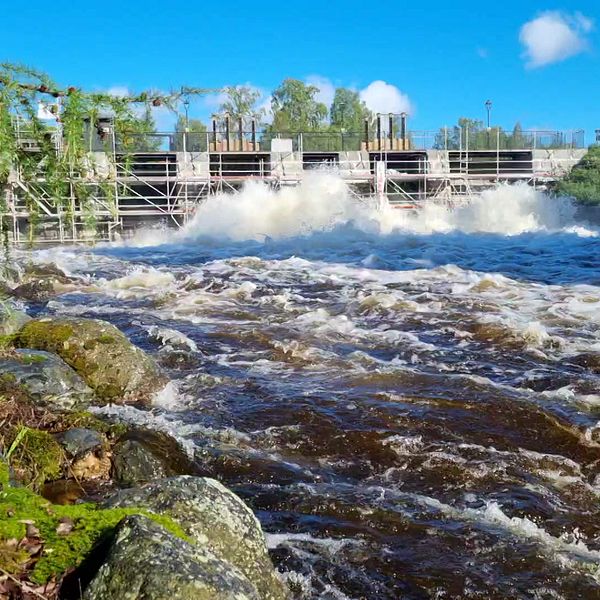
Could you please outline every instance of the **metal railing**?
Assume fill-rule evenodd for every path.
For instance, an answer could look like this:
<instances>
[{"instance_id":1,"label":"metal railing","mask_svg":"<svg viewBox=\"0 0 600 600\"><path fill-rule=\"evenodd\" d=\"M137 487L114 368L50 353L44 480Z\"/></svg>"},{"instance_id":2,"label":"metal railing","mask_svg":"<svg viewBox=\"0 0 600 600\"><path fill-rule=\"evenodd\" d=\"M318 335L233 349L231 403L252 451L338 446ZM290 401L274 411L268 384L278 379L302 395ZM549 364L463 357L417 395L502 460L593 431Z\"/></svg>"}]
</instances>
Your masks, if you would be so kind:
<instances>
[{"instance_id":1,"label":"metal railing","mask_svg":"<svg viewBox=\"0 0 600 600\"><path fill-rule=\"evenodd\" d=\"M276 147L289 149L294 152L397 151L455 150L468 152L483 151L554 149L580 149L585 147L584 130L531 130L527 131L493 128L489 130L453 127L436 130L408 130L403 138L396 132L390 137L389 133L363 132L315 132L229 131L183 132L115 135L115 152L145 153L170 152L269 152ZM281 144L281 140L287 140L287 144Z\"/></svg>"}]
</instances>

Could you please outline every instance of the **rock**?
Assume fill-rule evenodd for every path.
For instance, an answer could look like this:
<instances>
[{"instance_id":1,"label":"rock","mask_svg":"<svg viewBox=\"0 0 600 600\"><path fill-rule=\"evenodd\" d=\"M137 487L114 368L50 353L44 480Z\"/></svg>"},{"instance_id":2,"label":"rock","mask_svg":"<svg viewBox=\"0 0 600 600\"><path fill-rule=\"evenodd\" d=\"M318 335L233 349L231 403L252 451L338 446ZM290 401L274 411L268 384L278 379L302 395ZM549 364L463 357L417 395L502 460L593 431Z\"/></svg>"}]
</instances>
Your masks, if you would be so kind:
<instances>
[{"instance_id":1,"label":"rock","mask_svg":"<svg viewBox=\"0 0 600 600\"><path fill-rule=\"evenodd\" d=\"M4 306L0 306L0 336L10 336L16 334L31 318L24 312Z\"/></svg>"},{"instance_id":2,"label":"rock","mask_svg":"<svg viewBox=\"0 0 600 600\"><path fill-rule=\"evenodd\" d=\"M259 592L259 597L264 600L279 600L287 597L286 589L271 562L260 525L252 511L239 497L215 480L201 477L179 476L151 483L142 487L118 492L103 504L108 507L140 507L159 514L166 514L179 523L185 532L201 547L206 548L220 559L229 563L241 571Z\"/></svg>"},{"instance_id":3,"label":"rock","mask_svg":"<svg viewBox=\"0 0 600 600\"><path fill-rule=\"evenodd\" d=\"M31 280L50 279L62 284L67 284L76 281L70 277L54 263L37 264L31 263L25 267L22 279L27 281Z\"/></svg>"},{"instance_id":4,"label":"rock","mask_svg":"<svg viewBox=\"0 0 600 600\"><path fill-rule=\"evenodd\" d=\"M78 374L69 367L61 358L47 352L25 349L21 349L10 353L0 358L0 390L20 391L38 405L61 410L70 410L77 407L85 407L92 401L94 396L92 391Z\"/></svg>"},{"instance_id":5,"label":"rock","mask_svg":"<svg viewBox=\"0 0 600 600\"><path fill-rule=\"evenodd\" d=\"M168 473L162 461L156 456L145 448L143 444L134 440L126 440L117 444L113 449L112 476L116 484L122 487L132 487L136 485L167 477Z\"/></svg>"},{"instance_id":6,"label":"rock","mask_svg":"<svg viewBox=\"0 0 600 600\"><path fill-rule=\"evenodd\" d=\"M67 452L71 461L69 473L78 480L108 479L111 469L111 460L106 450L107 444L106 438L97 431L83 428L75 428L56 435L57 440Z\"/></svg>"},{"instance_id":7,"label":"rock","mask_svg":"<svg viewBox=\"0 0 600 600\"><path fill-rule=\"evenodd\" d=\"M63 271L53 264L30 264L25 269L23 274L20 278L21 283L11 290L10 294L15 297L34 302L44 302L59 293L75 280L67 276Z\"/></svg>"},{"instance_id":8,"label":"rock","mask_svg":"<svg viewBox=\"0 0 600 600\"><path fill-rule=\"evenodd\" d=\"M57 440L65 449L70 456L76 458L84 455L92 451L100 451L106 446L106 439L102 434L95 430L77 427L63 432L56 435Z\"/></svg>"},{"instance_id":9,"label":"rock","mask_svg":"<svg viewBox=\"0 0 600 600\"><path fill-rule=\"evenodd\" d=\"M28 321L18 334L17 343L20 347L27 347L56 353L77 372L96 393L99 400L103 402L128 402L149 401L151 394L165 386L167 380L151 357L131 343L124 334L111 324L104 321L79 318L43 318Z\"/></svg>"},{"instance_id":10,"label":"rock","mask_svg":"<svg viewBox=\"0 0 600 600\"><path fill-rule=\"evenodd\" d=\"M83 600L136 600L142 598L146 600L257 600L261 598L256 589L241 572L217 557L206 547L189 543L177 537L146 517L134 515L126 518L119 524L105 560L83 593Z\"/></svg>"},{"instance_id":11,"label":"rock","mask_svg":"<svg viewBox=\"0 0 600 600\"><path fill-rule=\"evenodd\" d=\"M572 363L585 368L595 373L600 374L600 353L594 352L587 352L570 358L569 361Z\"/></svg>"},{"instance_id":12,"label":"rock","mask_svg":"<svg viewBox=\"0 0 600 600\"><path fill-rule=\"evenodd\" d=\"M55 283L50 279L41 279L24 283L19 285L12 290L12 295L17 298L33 302L44 302L56 294L55 289Z\"/></svg>"},{"instance_id":13,"label":"rock","mask_svg":"<svg viewBox=\"0 0 600 600\"><path fill-rule=\"evenodd\" d=\"M113 462L112 477L120 487L130 487L150 482L154 480L177 475L197 473L197 468L174 438L161 432L142 429L128 431L113 447Z\"/></svg>"}]
</instances>

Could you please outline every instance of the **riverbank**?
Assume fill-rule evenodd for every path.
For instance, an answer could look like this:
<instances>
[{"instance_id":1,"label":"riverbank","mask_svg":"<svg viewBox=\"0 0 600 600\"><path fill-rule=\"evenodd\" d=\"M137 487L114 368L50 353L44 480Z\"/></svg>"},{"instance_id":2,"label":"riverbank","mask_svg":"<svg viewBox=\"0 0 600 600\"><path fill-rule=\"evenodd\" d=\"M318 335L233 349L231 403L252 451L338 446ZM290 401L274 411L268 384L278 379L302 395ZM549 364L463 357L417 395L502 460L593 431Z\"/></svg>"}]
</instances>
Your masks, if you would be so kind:
<instances>
[{"instance_id":1,"label":"riverbank","mask_svg":"<svg viewBox=\"0 0 600 600\"><path fill-rule=\"evenodd\" d=\"M96 412L100 406L125 404L148 410L154 397L170 384L166 375L152 358L129 341L114 325L97 319L43 316L40 306L56 294L73 288L74 281L56 267L28 267L20 272L15 270L3 284L4 298L0 312L0 515L0 597L104 600L143 597L147 599L238 598L277 600L286 598L289 592L270 561L261 527L251 510L234 494L214 479L202 477L202 467L176 440L165 433L108 421ZM27 308L34 305L35 319L19 308Z\"/></svg>"}]
</instances>

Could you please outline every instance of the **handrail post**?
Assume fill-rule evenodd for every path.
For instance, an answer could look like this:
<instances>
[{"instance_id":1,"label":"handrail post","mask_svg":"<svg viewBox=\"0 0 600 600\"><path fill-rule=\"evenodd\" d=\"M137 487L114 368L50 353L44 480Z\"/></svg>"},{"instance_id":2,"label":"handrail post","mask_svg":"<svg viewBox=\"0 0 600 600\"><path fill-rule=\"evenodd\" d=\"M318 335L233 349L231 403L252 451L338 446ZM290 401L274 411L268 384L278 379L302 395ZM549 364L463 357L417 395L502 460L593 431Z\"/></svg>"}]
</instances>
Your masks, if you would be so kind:
<instances>
[{"instance_id":1,"label":"handrail post","mask_svg":"<svg viewBox=\"0 0 600 600\"><path fill-rule=\"evenodd\" d=\"M365 147L366 151L369 151L369 122L368 118L365 118L364 121L365 142Z\"/></svg>"}]
</instances>

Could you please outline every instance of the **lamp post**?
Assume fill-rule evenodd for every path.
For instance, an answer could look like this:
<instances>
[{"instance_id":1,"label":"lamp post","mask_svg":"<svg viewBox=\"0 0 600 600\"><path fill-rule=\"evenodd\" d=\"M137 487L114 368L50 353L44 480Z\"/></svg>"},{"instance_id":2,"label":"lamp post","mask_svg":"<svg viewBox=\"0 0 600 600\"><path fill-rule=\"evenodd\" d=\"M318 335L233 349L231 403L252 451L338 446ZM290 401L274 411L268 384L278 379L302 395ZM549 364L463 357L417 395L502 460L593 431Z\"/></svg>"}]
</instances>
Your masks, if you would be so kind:
<instances>
[{"instance_id":1,"label":"lamp post","mask_svg":"<svg viewBox=\"0 0 600 600\"><path fill-rule=\"evenodd\" d=\"M344 134L345 130L344 125L344 111L346 103L344 102L340 102L339 104L340 118L340 122L341 144L341 150L344 151Z\"/></svg>"},{"instance_id":2,"label":"lamp post","mask_svg":"<svg viewBox=\"0 0 600 600\"><path fill-rule=\"evenodd\" d=\"M488 99L485 103L485 105L487 112L487 144L488 150L490 147L490 133L491 129L490 120L492 105L492 101Z\"/></svg>"},{"instance_id":3,"label":"lamp post","mask_svg":"<svg viewBox=\"0 0 600 600\"><path fill-rule=\"evenodd\" d=\"M189 132L189 107L190 103L189 96L186 95L184 98L183 103L185 114L185 126L183 136L183 152L185 153L187 150L187 135Z\"/></svg>"}]
</instances>

